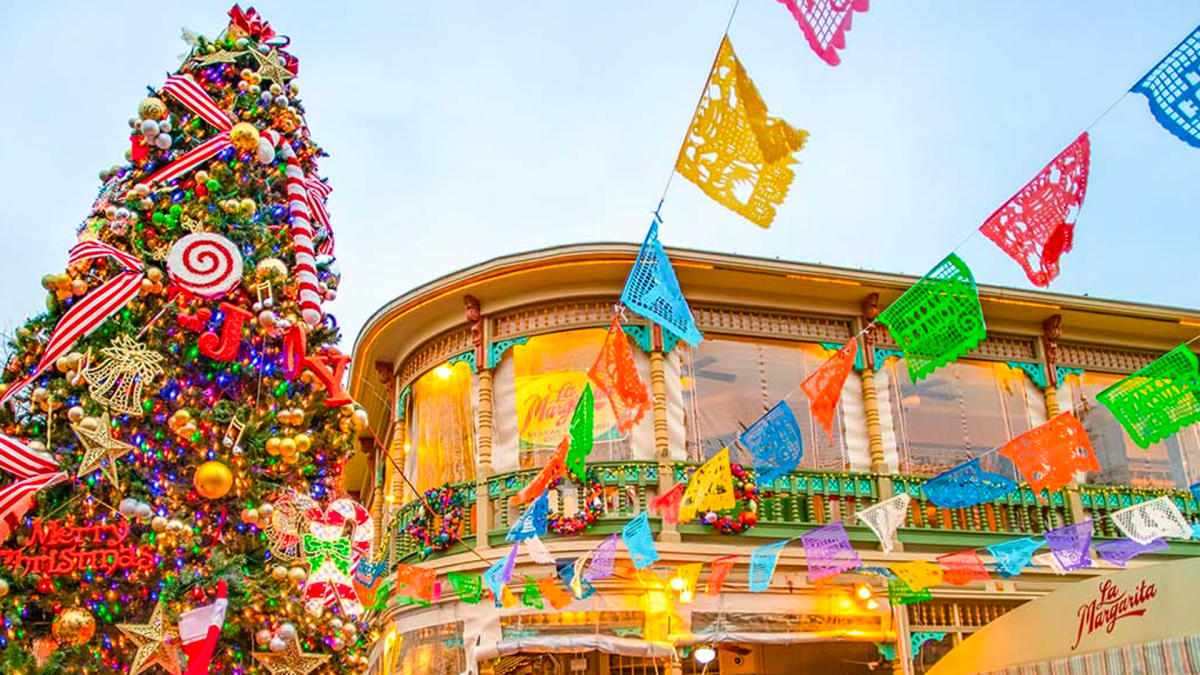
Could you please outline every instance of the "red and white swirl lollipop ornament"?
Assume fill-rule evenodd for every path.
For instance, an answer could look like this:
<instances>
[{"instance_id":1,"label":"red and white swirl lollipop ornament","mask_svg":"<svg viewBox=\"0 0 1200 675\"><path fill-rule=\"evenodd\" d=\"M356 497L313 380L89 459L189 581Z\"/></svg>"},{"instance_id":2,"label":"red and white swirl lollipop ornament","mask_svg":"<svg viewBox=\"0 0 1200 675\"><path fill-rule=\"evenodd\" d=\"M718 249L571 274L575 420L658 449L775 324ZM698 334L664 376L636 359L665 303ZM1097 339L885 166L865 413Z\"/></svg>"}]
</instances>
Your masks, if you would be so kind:
<instances>
[{"instance_id":1,"label":"red and white swirl lollipop ornament","mask_svg":"<svg viewBox=\"0 0 1200 675\"><path fill-rule=\"evenodd\" d=\"M225 237L212 233L193 233L185 236L176 241L169 251L167 259L167 270L174 284L195 295L209 299L222 297L240 284L243 274L243 258L236 245Z\"/></svg>"}]
</instances>

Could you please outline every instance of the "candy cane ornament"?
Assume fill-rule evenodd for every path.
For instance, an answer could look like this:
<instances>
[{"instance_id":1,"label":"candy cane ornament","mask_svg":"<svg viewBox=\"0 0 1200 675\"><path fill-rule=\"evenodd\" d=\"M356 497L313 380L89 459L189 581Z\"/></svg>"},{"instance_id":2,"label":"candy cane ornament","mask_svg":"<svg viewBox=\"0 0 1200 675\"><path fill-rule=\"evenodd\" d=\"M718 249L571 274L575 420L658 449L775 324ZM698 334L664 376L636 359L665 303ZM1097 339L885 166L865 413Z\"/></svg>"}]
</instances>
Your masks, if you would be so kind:
<instances>
[{"instance_id":1,"label":"candy cane ornament","mask_svg":"<svg viewBox=\"0 0 1200 675\"><path fill-rule=\"evenodd\" d=\"M302 535L301 543L304 555L310 564L310 572L305 588L305 605L310 614L319 616L325 608L339 604L346 614L356 616L362 613L363 607L354 586L353 579L360 561L369 560L374 536L373 520L366 508L351 499L345 498L336 500L324 508L316 504L307 509L308 531ZM348 537L345 533L345 523L353 523L353 529Z\"/></svg>"}]
</instances>

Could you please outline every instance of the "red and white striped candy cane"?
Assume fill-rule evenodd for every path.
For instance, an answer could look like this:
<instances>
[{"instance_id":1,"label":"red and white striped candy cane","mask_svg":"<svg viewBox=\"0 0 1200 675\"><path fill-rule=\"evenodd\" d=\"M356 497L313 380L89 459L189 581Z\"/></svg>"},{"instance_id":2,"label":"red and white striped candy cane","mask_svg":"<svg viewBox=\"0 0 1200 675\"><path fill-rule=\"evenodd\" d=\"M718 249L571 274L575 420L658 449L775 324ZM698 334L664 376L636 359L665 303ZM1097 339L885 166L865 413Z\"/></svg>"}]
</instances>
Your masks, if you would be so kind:
<instances>
[{"instance_id":1,"label":"red and white striped candy cane","mask_svg":"<svg viewBox=\"0 0 1200 675\"><path fill-rule=\"evenodd\" d=\"M324 509L319 505L311 506L307 512L309 534L322 542L333 542L344 539L345 526L348 521L354 524L349 540L350 564L345 573L327 556L317 569L310 570L305 589L305 606L311 614L319 615L325 607L337 604L349 615L360 615L363 608L353 584L353 577L360 561L370 558L374 535L373 520L366 508L349 498L337 499ZM305 551L305 555L311 555L312 551Z\"/></svg>"},{"instance_id":2,"label":"red and white striped candy cane","mask_svg":"<svg viewBox=\"0 0 1200 675\"><path fill-rule=\"evenodd\" d=\"M287 190L289 202L290 226L295 258L295 273L302 318L309 326L315 326L322 320L321 296L318 290L312 221L313 217L309 205L309 196L304 174L291 146L276 131L268 130L262 133L279 151L286 163Z\"/></svg>"}]
</instances>

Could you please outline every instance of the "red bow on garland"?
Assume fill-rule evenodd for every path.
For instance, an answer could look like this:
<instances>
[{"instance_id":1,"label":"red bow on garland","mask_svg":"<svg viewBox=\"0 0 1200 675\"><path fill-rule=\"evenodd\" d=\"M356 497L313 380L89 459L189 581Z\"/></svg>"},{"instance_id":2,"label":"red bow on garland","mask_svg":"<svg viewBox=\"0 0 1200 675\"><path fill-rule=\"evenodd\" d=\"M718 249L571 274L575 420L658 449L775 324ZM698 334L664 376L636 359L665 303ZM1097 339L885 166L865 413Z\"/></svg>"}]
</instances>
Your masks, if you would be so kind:
<instances>
[{"instance_id":1,"label":"red bow on garland","mask_svg":"<svg viewBox=\"0 0 1200 675\"><path fill-rule=\"evenodd\" d=\"M232 23L249 36L261 42L275 36L274 32L269 23L262 18L252 6L243 11L236 3L228 13Z\"/></svg>"}]
</instances>

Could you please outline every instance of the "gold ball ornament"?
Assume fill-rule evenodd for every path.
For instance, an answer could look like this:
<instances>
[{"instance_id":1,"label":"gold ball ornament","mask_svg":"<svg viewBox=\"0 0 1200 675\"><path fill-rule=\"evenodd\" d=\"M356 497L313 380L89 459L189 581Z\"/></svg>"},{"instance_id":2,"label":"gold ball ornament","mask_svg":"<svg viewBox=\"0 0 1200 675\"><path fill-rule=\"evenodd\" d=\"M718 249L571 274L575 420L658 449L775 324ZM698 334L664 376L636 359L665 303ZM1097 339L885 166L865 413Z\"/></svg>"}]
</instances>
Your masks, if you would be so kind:
<instances>
[{"instance_id":1,"label":"gold ball ornament","mask_svg":"<svg viewBox=\"0 0 1200 675\"><path fill-rule=\"evenodd\" d=\"M288 273L288 267L283 261L277 258L265 258L256 265L256 275L261 279L272 275L286 277Z\"/></svg>"},{"instance_id":2,"label":"gold ball ornament","mask_svg":"<svg viewBox=\"0 0 1200 675\"><path fill-rule=\"evenodd\" d=\"M299 434L292 439L298 452L306 452L310 449L312 441L308 435L304 434Z\"/></svg>"},{"instance_id":3,"label":"gold ball ornament","mask_svg":"<svg viewBox=\"0 0 1200 675\"><path fill-rule=\"evenodd\" d=\"M292 567L288 572L288 576L291 581L298 583L305 581L308 575L306 570L301 567Z\"/></svg>"},{"instance_id":4,"label":"gold ball ornament","mask_svg":"<svg viewBox=\"0 0 1200 675\"><path fill-rule=\"evenodd\" d=\"M10 589L9 584L6 580L0 578L0 597L3 597L7 595Z\"/></svg>"},{"instance_id":5,"label":"gold ball ornament","mask_svg":"<svg viewBox=\"0 0 1200 675\"><path fill-rule=\"evenodd\" d=\"M254 125L246 122L241 122L233 126L230 130L230 140L233 146L240 151L251 151L257 149L260 136L259 132Z\"/></svg>"},{"instance_id":6,"label":"gold ball ornament","mask_svg":"<svg viewBox=\"0 0 1200 675\"><path fill-rule=\"evenodd\" d=\"M265 450L270 455L275 456L280 454L281 439L277 437L270 437L265 444Z\"/></svg>"},{"instance_id":7,"label":"gold ball ornament","mask_svg":"<svg viewBox=\"0 0 1200 675\"><path fill-rule=\"evenodd\" d=\"M233 472L224 464L216 460L203 463L197 468L194 478L194 484L197 491L200 495L208 499L218 499L226 495L233 488Z\"/></svg>"},{"instance_id":8,"label":"gold ball ornament","mask_svg":"<svg viewBox=\"0 0 1200 675\"><path fill-rule=\"evenodd\" d=\"M278 581L282 581L287 577L288 573L288 568L281 565L277 565L272 568L271 573L272 578Z\"/></svg>"},{"instance_id":9,"label":"gold ball ornament","mask_svg":"<svg viewBox=\"0 0 1200 675\"><path fill-rule=\"evenodd\" d=\"M77 646L85 644L93 637L95 630L95 620L91 613L81 608L71 608L62 612L55 620L52 626L52 634L59 641L70 646Z\"/></svg>"},{"instance_id":10,"label":"gold ball ornament","mask_svg":"<svg viewBox=\"0 0 1200 675\"><path fill-rule=\"evenodd\" d=\"M163 101L155 97L147 97L141 101L138 107L138 113L141 118L148 119L160 120L166 117L167 113L167 107Z\"/></svg>"},{"instance_id":11,"label":"gold ball ornament","mask_svg":"<svg viewBox=\"0 0 1200 675\"><path fill-rule=\"evenodd\" d=\"M369 421L369 417L367 411L362 408L355 408L352 418L355 430L360 433L367 428Z\"/></svg>"},{"instance_id":12,"label":"gold ball ornament","mask_svg":"<svg viewBox=\"0 0 1200 675\"><path fill-rule=\"evenodd\" d=\"M295 440L291 438L283 438L280 443L279 450L280 454L286 457L295 455L297 451L297 444Z\"/></svg>"}]
</instances>

